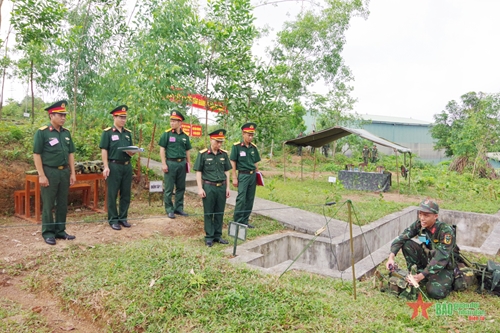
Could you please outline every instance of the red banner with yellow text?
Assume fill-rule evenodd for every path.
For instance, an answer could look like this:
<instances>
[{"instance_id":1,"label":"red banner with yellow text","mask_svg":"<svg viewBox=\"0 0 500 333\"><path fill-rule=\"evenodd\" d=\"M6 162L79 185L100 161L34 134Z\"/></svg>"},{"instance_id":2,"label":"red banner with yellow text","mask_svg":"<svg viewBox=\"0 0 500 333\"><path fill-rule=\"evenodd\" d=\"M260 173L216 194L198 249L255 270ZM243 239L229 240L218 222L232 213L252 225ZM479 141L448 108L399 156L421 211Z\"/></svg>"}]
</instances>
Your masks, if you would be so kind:
<instances>
[{"instance_id":1,"label":"red banner with yellow text","mask_svg":"<svg viewBox=\"0 0 500 333\"><path fill-rule=\"evenodd\" d=\"M180 93L177 93L166 96L170 101L178 103L184 103L200 109L206 109L209 111L219 113L219 112L228 113L227 108L223 102L219 101L215 101L211 100L205 96L198 94L190 94L184 95ZM177 90L181 90L183 89L173 88L172 89Z\"/></svg>"},{"instance_id":2,"label":"red banner with yellow text","mask_svg":"<svg viewBox=\"0 0 500 333\"><path fill-rule=\"evenodd\" d=\"M194 137L201 137L202 135L202 126L200 125L193 124L193 125L186 123L182 123L182 128L183 132L189 136Z\"/></svg>"}]
</instances>

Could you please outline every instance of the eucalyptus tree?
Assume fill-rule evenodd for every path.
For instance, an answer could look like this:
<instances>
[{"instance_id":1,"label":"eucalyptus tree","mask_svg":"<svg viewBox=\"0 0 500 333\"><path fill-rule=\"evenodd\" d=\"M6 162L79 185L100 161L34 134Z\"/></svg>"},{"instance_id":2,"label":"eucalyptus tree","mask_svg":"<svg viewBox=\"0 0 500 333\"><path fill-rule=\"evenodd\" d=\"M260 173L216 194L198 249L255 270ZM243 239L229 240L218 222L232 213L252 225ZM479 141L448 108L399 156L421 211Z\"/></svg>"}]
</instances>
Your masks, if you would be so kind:
<instances>
[{"instance_id":1,"label":"eucalyptus tree","mask_svg":"<svg viewBox=\"0 0 500 333\"><path fill-rule=\"evenodd\" d=\"M116 95L107 88L113 83L104 79L105 73L109 71L109 65L112 60L120 55L123 51L120 47L120 43L128 33L127 23L126 0L88 0L84 1L72 0L67 3L68 9L65 28L57 42L57 47L55 51L58 61L57 79L55 78L55 87L71 101L73 106L72 111L73 131L76 130L78 117L88 116L99 119L103 109L108 109L115 106L116 100L121 100L120 96Z\"/></svg>"},{"instance_id":2,"label":"eucalyptus tree","mask_svg":"<svg viewBox=\"0 0 500 333\"><path fill-rule=\"evenodd\" d=\"M14 7L11 16L11 23L16 33L16 44L15 48L22 53L22 57L17 61L17 75L23 79L29 80L31 89L32 103L32 123L34 120L34 81L43 89L50 85L50 77L54 73L56 68L54 59L48 55L60 31L62 24L62 20L66 10L64 6L56 0L13 0Z\"/></svg>"},{"instance_id":3,"label":"eucalyptus tree","mask_svg":"<svg viewBox=\"0 0 500 333\"><path fill-rule=\"evenodd\" d=\"M156 122L160 120L176 103L182 94L187 94L194 85L196 77L200 73L199 66L201 53L198 39L200 30L196 2L189 0L143 0L138 7L133 22L134 35L131 39L127 57L126 69L129 74L130 99L137 101L137 106L146 117Z\"/></svg>"},{"instance_id":4,"label":"eucalyptus tree","mask_svg":"<svg viewBox=\"0 0 500 333\"><path fill-rule=\"evenodd\" d=\"M197 83L197 89L202 91L210 99L224 101L227 108L228 114L220 113L220 120L226 123L230 119L237 119L244 121L252 117L251 107L253 95L252 91L256 73L256 65L252 55L251 48L256 37L257 33L253 23L255 19L252 12L252 7L249 0L212 0L207 3L206 16L201 20L202 26L201 34L202 54L200 65L202 74Z\"/></svg>"},{"instance_id":5,"label":"eucalyptus tree","mask_svg":"<svg viewBox=\"0 0 500 333\"><path fill-rule=\"evenodd\" d=\"M269 52L272 67L279 76L278 87L275 91L278 99L288 103L292 102L321 107L317 109L318 115L322 114L326 117L333 115L337 118L351 110L355 101L350 95L352 88L348 83L353 80L352 72L345 64L341 54L346 40L345 35L352 17L357 16L366 17L368 13L367 8L368 1L356 0L327 0L316 8L302 12L295 21L285 22L283 30L278 33L277 43ZM321 85L323 90L327 92L323 99L330 104L325 109L318 101L318 94L314 94L315 86Z\"/></svg>"}]
</instances>

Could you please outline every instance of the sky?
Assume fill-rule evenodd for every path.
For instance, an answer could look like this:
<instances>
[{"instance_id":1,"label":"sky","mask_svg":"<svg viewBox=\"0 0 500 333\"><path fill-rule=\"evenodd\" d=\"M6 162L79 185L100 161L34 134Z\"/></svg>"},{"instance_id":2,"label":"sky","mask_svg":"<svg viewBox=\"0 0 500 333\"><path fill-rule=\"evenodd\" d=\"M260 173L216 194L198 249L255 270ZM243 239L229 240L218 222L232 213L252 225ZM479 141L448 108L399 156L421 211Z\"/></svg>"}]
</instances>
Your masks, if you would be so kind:
<instances>
[{"instance_id":1,"label":"sky","mask_svg":"<svg viewBox=\"0 0 500 333\"><path fill-rule=\"evenodd\" d=\"M471 91L490 93L500 92L500 44L497 37L500 32L500 0L371 0L369 6L370 14L367 20L357 17L353 18L349 29L346 34L346 45L342 54L346 65L351 69L355 78L353 95L358 101L353 109L359 114L365 114L404 117L433 122L433 116L444 110L450 100L460 100L460 96ZM287 19L286 13L293 14L301 8L299 4L282 3L274 8L257 8L258 25L266 22L277 28L281 27L280 18Z\"/></svg>"},{"instance_id":2,"label":"sky","mask_svg":"<svg viewBox=\"0 0 500 333\"><path fill-rule=\"evenodd\" d=\"M452 100L460 100L460 96L471 91L490 93L500 92L500 44L497 40L500 32L500 0L371 0L369 6L370 14L366 20L359 17L353 18L346 34L346 44L342 54L346 65L350 68L355 78L353 96L358 100L353 109L360 114L405 117L432 122L433 116L444 110L447 103ZM256 23L259 27L270 26L271 35L253 49L258 53L273 40L273 34L281 28L285 20L289 20L303 9L307 9L310 4L306 2L282 2L274 6L260 6L255 9ZM10 82L6 85L4 101L10 97L20 100L25 94L27 83ZM11 1L5 1L2 10L1 38L5 38L8 27L7 15L12 7Z\"/></svg>"}]
</instances>

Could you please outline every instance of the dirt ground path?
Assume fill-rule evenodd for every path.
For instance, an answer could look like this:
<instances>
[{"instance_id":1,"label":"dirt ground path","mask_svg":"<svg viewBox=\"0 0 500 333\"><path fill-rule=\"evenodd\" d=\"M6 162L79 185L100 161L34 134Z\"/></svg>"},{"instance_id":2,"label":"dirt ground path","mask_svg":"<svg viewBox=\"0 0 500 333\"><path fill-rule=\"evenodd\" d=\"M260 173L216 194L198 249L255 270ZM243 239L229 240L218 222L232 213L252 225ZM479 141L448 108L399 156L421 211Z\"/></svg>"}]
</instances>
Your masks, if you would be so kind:
<instances>
[{"instance_id":1,"label":"dirt ground path","mask_svg":"<svg viewBox=\"0 0 500 333\"><path fill-rule=\"evenodd\" d=\"M0 267L11 267L19 264L26 268L18 276L19 270L14 274L9 274L10 270L5 268L0 269L0 298L8 299L21 306L23 310L35 312L44 318L51 332L61 332L68 331L75 332L96 333L105 331L105 328L101 327L90 318L62 310L61 304L55 295L45 291L38 293L30 292L26 285L27 270L35 265L36 259L53 252L62 251L72 245L76 245L83 250L98 244L115 243L121 243L150 237L156 234L167 236L199 237L201 243L204 235L203 223L199 218L181 217L170 219L160 214L150 217L132 217L130 221L133 225L130 229L124 228L120 231L112 230L106 222L101 220L103 215L95 214L95 222L85 223L81 222L81 214L72 213L68 217L67 232L76 236L76 240L70 241L58 240L56 246L48 246L41 237L41 226L16 217L0 217ZM21 324L24 319L20 316L15 316L3 320L13 320ZM186 196L187 205L198 205L192 197ZM147 210L148 203L138 203L145 206L143 210Z\"/></svg>"}]
</instances>

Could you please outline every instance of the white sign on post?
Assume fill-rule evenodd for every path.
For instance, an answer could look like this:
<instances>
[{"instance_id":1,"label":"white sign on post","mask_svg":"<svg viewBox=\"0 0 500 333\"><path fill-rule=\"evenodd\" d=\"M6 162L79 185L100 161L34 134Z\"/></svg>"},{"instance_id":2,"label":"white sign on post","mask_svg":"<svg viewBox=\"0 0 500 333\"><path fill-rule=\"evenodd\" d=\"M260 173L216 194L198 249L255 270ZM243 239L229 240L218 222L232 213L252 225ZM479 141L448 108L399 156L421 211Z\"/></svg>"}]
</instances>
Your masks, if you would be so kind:
<instances>
[{"instance_id":1,"label":"white sign on post","mask_svg":"<svg viewBox=\"0 0 500 333\"><path fill-rule=\"evenodd\" d=\"M333 183L337 182L336 181L336 177L334 177L330 176L329 178L328 176L328 182Z\"/></svg>"},{"instance_id":2,"label":"white sign on post","mask_svg":"<svg viewBox=\"0 0 500 333\"><path fill-rule=\"evenodd\" d=\"M149 192L162 192L163 190L163 181L150 181L149 186Z\"/></svg>"}]
</instances>

